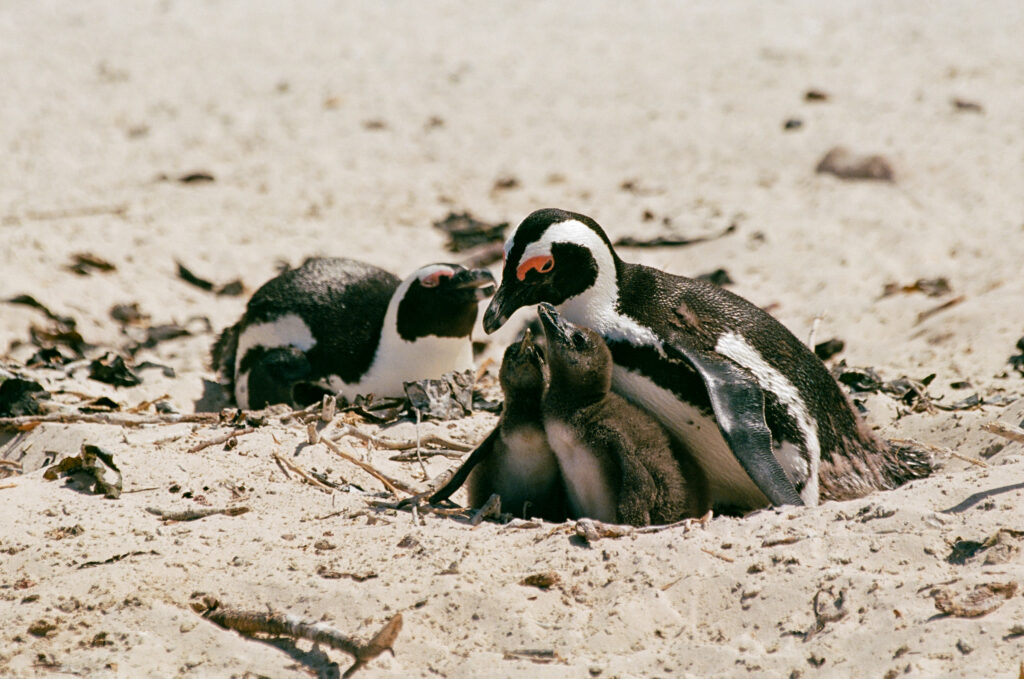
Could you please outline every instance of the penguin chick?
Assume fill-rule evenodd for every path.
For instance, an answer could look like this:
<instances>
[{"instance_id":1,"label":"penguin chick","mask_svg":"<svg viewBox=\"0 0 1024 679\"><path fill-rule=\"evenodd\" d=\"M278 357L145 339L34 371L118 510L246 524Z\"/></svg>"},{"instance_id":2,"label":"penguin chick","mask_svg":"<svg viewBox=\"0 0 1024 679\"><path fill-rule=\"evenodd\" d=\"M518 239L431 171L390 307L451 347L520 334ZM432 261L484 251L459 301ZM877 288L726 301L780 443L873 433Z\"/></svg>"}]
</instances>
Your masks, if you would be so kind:
<instances>
[{"instance_id":1,"label":"penguin chick","mask_svg":"<svg viewBox=\"0 0 1024 679\"><path fill-rule=\"evenodd\" d=\"M540 348L534 342L528 329L522 340L506 349L498 377L504 393L504 405L499 425L500 435L491 454L482 460L469 476L467 482L470 507L480 507L494 494L500 495L503 509L520 518L536 517L553 522L563 522L567 517L565 490L557 460L548 443L541 415L541 400L545 384L543 358Z\"/></svg>"},{"instance_id":2,"label":"penguin chick","mask_svg":"<svg viewBox=\"0 0 1024 679\"><path fill-rule=\"evenodd\" d=\"M635 525L664 524L704 515L710 506L709 490L702 470L683 448L674 442L653 417L611 391L613 361L611 353L601 336L588 328L575 326L561 318L551 304L543 303L537 308L546 336L549 382L542 404L543 420L549 443L557 458L565 482L571 513L578 518L587 517L602 521Z\"/></svg>"},{"instance_id":3,"label":"penguin chick","mask_svg":"<svg viewBox=\"0 0 1024 679\"><path fill-rule=\"evenodd\" d=\"M213 350L213 365L228 379L240 408L258 408L277 402L301 407L319 399L323 393L372 394L379 396L402 396L406 381L438 377L445 373L473 368L470 334L476 321L479 301L493 294L494 280L489 271L442 263L424 266L402 281L384 269L346 258L309 258L301 266L276 276L254 293L241 320L223 332Z\"/></svg>"},{"instance_id":4,"label":"penguin chick","mask_svg":"<svg viewBox=\"0 0 1024 679\"><path fill-rule=\"evenodd\" d=\"M471 507L480 507L494 494L501 496L502 508L517 517L535 517L554 522L561 522L568 518L565 489L555 454L548 445L541 414L541 400L545 384L543 352L528 328L522 339L506 348L498 377L504 393L504 403L501 418L494 430L471 454L445 485L430 497L430 503L437 503L449 498L465 481Z\"/></svg>"}]
</instances>

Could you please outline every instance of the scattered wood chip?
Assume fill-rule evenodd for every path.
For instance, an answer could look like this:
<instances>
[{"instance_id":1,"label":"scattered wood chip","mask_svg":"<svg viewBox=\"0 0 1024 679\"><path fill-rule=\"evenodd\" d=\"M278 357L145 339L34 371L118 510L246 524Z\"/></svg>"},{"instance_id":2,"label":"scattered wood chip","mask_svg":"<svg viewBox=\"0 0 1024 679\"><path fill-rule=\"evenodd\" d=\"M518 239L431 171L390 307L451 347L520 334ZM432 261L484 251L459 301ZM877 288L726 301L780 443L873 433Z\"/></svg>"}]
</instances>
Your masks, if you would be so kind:
<instances>
[{"instance_id":1,"label":"scattered wood chip","mask_svg":"<svg viewBox=\"0 0 1024 679\"><path fill-rule=\"evenodd\" d=\"M180 262L176 262L178 269L178 277L190 284L201 289L209 292L213 292L218 295L231 296L237 296L243 294L244 287L240 280L234 280L222 285L217 285L210 281L198 276Z\"/></svg>"},{"instance_id":2,"label":"scattered wood chip","mask_svg":"<svg viewBox=\"0 0 1024 679\"><path fill-rule=\"evenodd\" d=\"M810 89L805 92L804 99L809 102L823 102L829 100L829 95L824 91L817 89Z\"/></svg>"},{"instance_id":3,"label":"scattered wood chip","mask_svg":"<svg viewBox=\"0 0 1024 679\"><path fill-rule=\"evenodd\" d=\"M378 573L371 571L362 573L346 572L342 572L327 568L328 567L322 565L317 568L317 574L321 577L327 579L335 579L348 578L356 582L363 582L368 580L378 578Z\"/></svg>"},{"instance_id":4,"label":"scattered wood chip","mask_svg":"<svg viewBox=\"0 0 1024 679\"><path fill-rule=\"evenodd\" d=\"M67 265L67 269L79 275L85 276L95 272L109 273L116 270L116 266L108 261L94 254L86 252L80 252L72 255L71 263Z\"/></svg>"},{"instance_id":5,"label":"scattered wood chip","mask_svg":"<svg viewBox=\"0 0 1024 679\"><path fill-rule=\"evenodd\" d=\"M978 114L984 113L984 109L982 105L974 101L973 101L956 97L951 100L951 103L955 111L961 112L980 113Z\"/></svg>"},{"instance_id":6,"label":"scattered wood chip","mask_svg":"<svg viewBox=\"0 0 1024 679\"><path fill-rule=\"evenodd\" d=\"M148 507L146 511L157 516L165 522L183 522L192 521L215 515L238 516L249 512L251 508L244 506L233 506L235 507L217 508L195 508L183 510L164 510L153 507Z\"/></svg>"},{"instance_id":7,"label":"scattered wood chip","mask_svg":"<svg viewBox=\"0 0 1024 679\"><path fill-rule=\"evenodd\" d=\"M196 171L180 175L177 180L179 183L202 183L215 181L215 178L212 173L205 171Z\"/></svg>"},{"instance_id":8,"label":"scattered wood chip","mask_svg":"<svg viewBox=\"0 0 1024 679\"><path fill-rule=\"evenodd\" d=\"M862 155L853 153L844 147L838 146L830 150L821 160L816 167L816 173L828 173L845 180L855 179L885 181L890 182L894 181L894 173L890 162L884 157L880 155Z\"/></svg>"},{"instance_id":9,"label":"scattered wood chip","mask_svg":"<svg viewBox=\"0 0 1024 679\"><path fill-rule=\"evenodd\" d=\"M841 339L837 338L833 338L814 345L814 351L817 357L823 361L825 361L842 352L845 347L845 342Z\"/></svg>"},{"instance_id":10,"label":"scattered wood chip","mask_svg":"<svg viewBox=\"0 0 1024 679\"><path fill-rule=\"evenodd\" d=\"M343 679L350 677L361 668L385 651L393 653L393 645L403 625L401 612L392 616L380 631L368 642L362 643L321 622L306 622L292 615L273 612L253 612L225 607L212 597L204 597L202 603L191 603L192 609L203 617L224 628L233 630L247 636L262 634L291 637L297 639L307 639L319 644L342 651L354 657L355 661L343 675Z\"/></svg>"},{"instance_id":11,"label":"scattered wood chip","mask_svg":"<svg viewBox=\"0 0 1024 679\"><path fill-rule=\"evenodd\" d=\"M115 555L102 561L88 561L79 565L77 569L82 569L115 563L127 558L144 555L154 555L159 557L160 553L154 550L144 551L138 551L138 550Z\"/></svg>"},{"instance_id":12,"label":"scattered wood chip","mask_svg":"<svg viewBox=\"0 0 1024 679\"><path fill-rule=\"evenodd\" d=\"M546 571L529 575L519 582L520 585L534 587L545 590L549 589L561 583L561 577L556 571Z\"/></svg>"},{"instance_id":13,"label":"scattered wood chip","mask_svg":"<svg viewBox=\"0 0 1024 679\"><path fill-rule=\"evenodd\" d=\"M961 295L936 306L921 312L918 315L915 325L923 322L929 318L937 314L961 303L966 300L966 296Z\"/></svg>"},{"instance_id":14,"label":"scattered wood chip","mask_svg":"<svg viewBox=\"0 0 1024 679\"><path fill-rule=\"evenodd\" d=\"M964 618L975 618L984 616L1000 607L1008 599L1013 597L1018 587L1016 582L1011 581L1006 583L987 583L975 585L968 589L964 588L956 589L951 586L933 588L931 593L936 608L941 614Z\"/></svg>"},{"instance_id":15,"label":"scattered wood chip","mask_svg":"<svg viewBox=\"0 0 1024 679\"><path fill-rule=\"evenodd\" d=\"M615 241L614 246L642 248L663 247L682 247L717 240L735 232L739 226L734 222L719 233L706 236L689 237L673 236L660 236L651 238L623 237Z\"/></svg>"},{"instance_id":16,"label":"scattered wood chip","mask_svg":"<svg viewBox=\"0 0 1024 679\"><path fill-rule=\"evenodd\" d=\"M833 588L829 586L818 590L814 595L812 603L815 619L814 625L804 634L804 642L808 641L823 630L828 623L839 621L847 615L846 601L847 589L841 589L837 595Z\"/></svg>"},{"instance_id":17,"label":"scattered wood chip","mask_svg":"<svg viewBox=\"0 0 1024 679\"><path fill-rule=\"evenodd\" d=\"M92 379L119 387L129 387L139 385L142 381L125 362L124 358L113 352L108 352L102 357L96 359L91 362L89 376Z\"/></svg>"},{"instance_id":18,"label":"scattered wood chip","mask_svg":"<svg viewBox=\"0 0 1024 679\"><path fill-rule=\"evenodd\" d=\"M521 650L506 651L502 658L506 660L527 660L537 664L548 664L554 662L564 662L566 661L553 650L549 649L519 649Z\"/></svg>"},{"instance_id":19,"label":"scattered wood chip","mask_svg":"<svg viewBox=\"0 0 1024 679\"><path fill-rule=\"evenodd\" d=\"M122 489L122 474L114 462L112 454L97 446L89 444L83 444L79 455L64 458L58 463L48 468L42 476L47 480L55 480L61 475L69 475L85 472L93 481L93 492L98 493L103 493L107 498L116 499L120 496Z\"/></svg>"},{"instance_id":20,"label":"scattered wood chip","mask_svg":"<svg viewBox=\"0 0 1024 679\"><path fill-rule=\"evenodd\" d=\"M914 283L901 285L897 283L892 282L885 284L881 298L888 297L900 293L906 294L919 292L931 297L939 297L952 293L952 288L947 278L943 277L931 279L918 279Z\"/></svg>"},{"instance_id":21,"label":"scattered wood chip","mask_svg":"<svg viewBox=\"0 0 1024 679\"><path fill-rule=\"evenodd\" d=\"M470 521L472 526L477 526L486 518L490 517L499 518L501 514L501 499L499 494L492 494L489 498L476 512L472 517Z\"/></svg>"},{"instance_id":22,"label":"scattered wood chip","mask_svg":"<svg viewBox=\"0 0 1024 679\"><path fill-rule=\"evenodd\" d=\"M805 538L802 536L783 536L785 537L777 538L767 539L762 542L762 548L793 544L800 541Z\"/></svg>"},{"instance_id":23,"label":"scattered wood chip","mask_svg":"<svg viewBox=\"0 0 1024 679\"><path fill-rule=\"evenodd\" d=\"M451 212L443 219L434 223L434 228L438 229L448 236L447 250L456 253L487 245L502 245L505 239L505 233L509 226L508 222L494 223L488 223L477 219L468 212L459 213Z\"/></svg>"}]
</instances>

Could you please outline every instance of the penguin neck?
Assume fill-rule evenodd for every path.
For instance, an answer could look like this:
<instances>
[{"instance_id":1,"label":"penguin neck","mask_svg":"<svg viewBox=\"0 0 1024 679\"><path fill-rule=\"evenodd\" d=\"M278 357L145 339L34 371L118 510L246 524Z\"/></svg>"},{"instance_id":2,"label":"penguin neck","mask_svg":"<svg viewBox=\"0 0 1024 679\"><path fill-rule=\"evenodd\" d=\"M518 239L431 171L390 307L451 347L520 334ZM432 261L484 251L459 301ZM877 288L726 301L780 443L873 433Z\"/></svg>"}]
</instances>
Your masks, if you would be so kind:
<instances>
[{"instance_id":1,"label":"penguin neck","mask_svg":"<svg viewBox=\"0 0 1024 679\"><path fill-rule=\"evenodd\" d=\"M509 422L514 428L530 422L537 423L541 422L541 393L537 390L527 389L523 390L506 392L502 414L502 426Z\"/></svg>"},{"instance_id":2,"label":"penguin neck","mask_svg":"<svg viewBox=\"0 0 1024 679\"><path fill-rule=\"evenodd\" d=\"M661 342L652 330L622 312L621 287L620 281L639 265L625 263L606 248L592 248L592 253L598 267L597 277L592 285L582 292L564 301L557 308L570 322L592 328L608 341L625 341L634 345L645 345L660 348Z\"/></svg>"}]
</instances>

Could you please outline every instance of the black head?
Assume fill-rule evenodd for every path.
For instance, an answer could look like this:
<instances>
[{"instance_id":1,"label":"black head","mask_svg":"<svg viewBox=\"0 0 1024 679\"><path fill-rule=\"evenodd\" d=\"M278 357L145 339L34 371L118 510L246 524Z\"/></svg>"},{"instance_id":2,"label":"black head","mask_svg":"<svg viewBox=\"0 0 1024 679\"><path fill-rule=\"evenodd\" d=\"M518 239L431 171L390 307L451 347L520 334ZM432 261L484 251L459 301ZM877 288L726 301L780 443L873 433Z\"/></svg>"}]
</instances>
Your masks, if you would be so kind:
<instances>
[{"instance_id":1,"label":"black head","mask_svg":"<svg viewBox=\"0 0 1024 679\"><path fill-rule=\"evenodd\" d=\"M594 286L598 279L599 265L615 268L618 260L610 241L599 225L588 216L556 209L543 209L530 214L518 227L505 246L505 259L501 284L484 315L484 329L490 333L502 326L518 308L542 302L558 305Z\"/></svg>"},{"instance_id":2,"label":"black head","mask_svg":"<svg viewBox=\"0 0 1024 679\"><path fill-rule=\"evenodd\" d=\"M533 398L539 400L544 390L544 354L542 348L534 341L531 331L527 329L522 339L511 345L505 350L499 374L499 378L506 400L513 395L517 398Z\"/></svg>"},{"instance_id":3,"label":"black head","mask_svg":"<svg viewBox=\"0 0 1024 679\"><path fill-rule=\"evenodd\" d=\"M400 336L408 342L431 335L441 337L469 337L476 321L479 302L494 293L494 280L489 271L482 269L469 270L458 264L439 263L422 267L403 282L396 294L402 295L397 310L396 326Z\"/></svg>"},{"instance_id":4,"label":"black head","mask_svg":"<svg viewBox=\"0 0 1024 679\"><path fill-rule=\"evenodd\" d=\"M547 352L546 358L550 374L550 390L570 395L575 401L589 401L603 398L610 389L613 363L610 351L601 336L589 328L574 325L559 315L552 305L542 302L538 307L538 313L545 333Z\"/></svg>"}]
</instances>

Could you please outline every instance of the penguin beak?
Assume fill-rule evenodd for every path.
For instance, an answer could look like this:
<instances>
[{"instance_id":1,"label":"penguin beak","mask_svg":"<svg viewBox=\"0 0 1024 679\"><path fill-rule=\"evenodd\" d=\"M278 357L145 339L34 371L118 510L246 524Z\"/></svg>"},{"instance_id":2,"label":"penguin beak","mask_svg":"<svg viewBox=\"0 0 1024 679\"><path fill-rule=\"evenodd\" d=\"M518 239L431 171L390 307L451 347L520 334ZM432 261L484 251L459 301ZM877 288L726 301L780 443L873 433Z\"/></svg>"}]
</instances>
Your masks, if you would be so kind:
<instances>
[{"instance_id":1,"label":"penguin beak","mask_svg":"<svg viewBox=\"0 0 1024 679\"><path fill-rule=\"evenodd\" d=\"M520 305L510 300L510 296L508 293L508 286L503 283L498 289L488 306L483 317L483 328L487 334L491 334L504 325L508 320L512 314Z\"/></svg>"},{"instance_id":2,"label":"penguin beak","mask_svg":"<svg viewBox=\"0 0 1024 679\"><path fill-rule=\"evenodd\" d=\"M570 339L574 326L562 318L551 304L545 302L538 305L538 315L540 319L544 330L545 336L549 344L557 343L565 345L570 343Z\"/></svg>"},{"instance_id":3,"label":"penguin beak","mask_svg":"<svg viewBox=\"0 0 1024 679\"><path fill-rule=\"evenodd\" d=\"M494 293L495 287L495 281L492 274L487 269L474 269L468 270L458 271L452 279L453 288L463 290L472 290L474 298L477 302L489 297Z\"/></svg>"}]
</instances>

